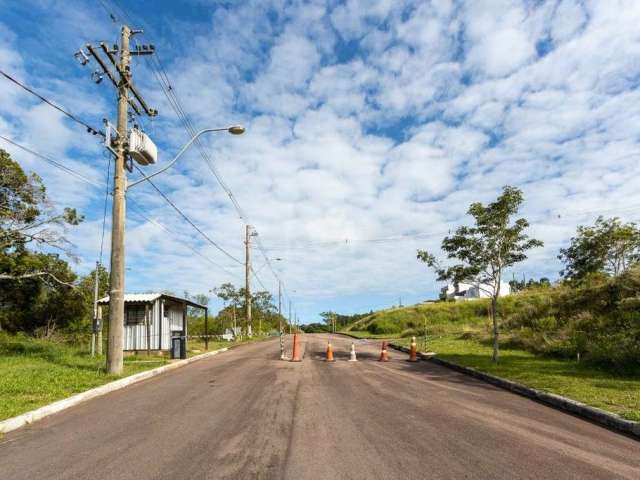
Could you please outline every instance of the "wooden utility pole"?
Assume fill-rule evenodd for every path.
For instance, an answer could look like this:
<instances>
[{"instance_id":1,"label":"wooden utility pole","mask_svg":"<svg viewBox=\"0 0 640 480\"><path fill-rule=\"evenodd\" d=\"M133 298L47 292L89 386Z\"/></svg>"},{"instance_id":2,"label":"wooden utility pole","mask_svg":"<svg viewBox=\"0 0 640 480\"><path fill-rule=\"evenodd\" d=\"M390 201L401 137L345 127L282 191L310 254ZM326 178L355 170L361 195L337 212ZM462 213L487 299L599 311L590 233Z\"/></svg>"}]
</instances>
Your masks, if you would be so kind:
<instances>
[{"instance_id":1,"label":"wooden utility pole","mask_svg":"<svg viewBox=\"0 0 640 480\"><path fill-rule=\"evenodd\" d=\"M282 326L282 314L281 307L282 295L281 282L278 278L278 304L279 324L279 330L281 336L283 331Z\"/></svg>"},{"instance_id":2,"label":"wooden utility pole","mask_svg":"<svg viewBox=\"0 0 640 480\"><path fill-rule=\"evenodd\" d=\"M139 30L131 30L126 24L121 27L121 39L119 49L116 45L112 48L103 41L98 47L87 43L86 48L100 68L95 72L100 82L103 74L107 76L118 92L116 139L110 139L110 129L106 139L106 146L115 155L111 243L109 309L109 327L106 370L112 374L121 374L123 365L125 266L125 246L124 242L126 194L126 178L125 167L128 151L128 122L129 106L139 115L142 111L151 118L159 113L154 109L149 108L133 84L130 66L131 55L149 55L154 53L155 48L151 45L137 46L135 50L130 51L130 39L132 35L143 32ZM104 60L101 55L105 56L108 61ZM130 92L135 99L129 97ZM115 67L115 73L110 69ZM82 52L84 57L88 56Z\"/></svg>"},{"instance_id":3,"label":"wooden utility pole","mask_svg":"<svg viewBox=\"0 0 640 480\"><path fill-rule=\"evenodd\" d=\"M290 299L289 301L289 334L291 334L292 328L291 329L292 321L292 303Z\"/></svg>"},{"instance_id":4,"label":"wooden utility pole","mask_svg":"<svg viewBox=\"0 0 640 480\"><path fill-rule=\"evenodd\" d=\"M131 78L130 65L129 42L132 30L126 25L122 25L121 34L118 92L117 119L117 138L115 144L116 157L115 162L112 219L109 311L109 325L107 359L107 372L113 374L121 374L123 367L124 311L124 295L125 281L124 274L125 248L124 241L125 219L125 197L126 183L125 166L126 146L128 130L128 104L129 86Z\"/></svg>"},{"instance_id":5,"label":"wooden utility pole","mask_svg":"<svg viewBox=\"0 0 640 480\"><path fill-rule=\"evenodd\" d=\"M233 334L234 342L237 337L237 333L236 314L235 303L232 303L233 321L233 325L234 329ZM241 334L240 337L242 336Z\"/></svg>"},{"instance_id":6,"label":"wooden utility pole","mask_svg":"<svg viewBox=\"0 0 640 480\"><path fill-rule=\"evenodd\" d=\"M251 266L250 249L251 227L250 225L246 225L245 244L245 301L246 311L247 333L250 337L252 334L252 314L251 301L250 280Z\"/></svg>"},{"instance_id":7,"label":"wooden utility pole","mask_svg":"<svg viewBox=\"0 0 640 480\"><path fill-rule=\"evenodd\" d=\"M99 284L98 286L99 278L99 263L100 262L96 261L96 266L94 278L94 297L93 320L93 325L91 343L91 357L95 356L97 334L100 327L98 316L98 294Z\"/></svg>"}]
</instances>

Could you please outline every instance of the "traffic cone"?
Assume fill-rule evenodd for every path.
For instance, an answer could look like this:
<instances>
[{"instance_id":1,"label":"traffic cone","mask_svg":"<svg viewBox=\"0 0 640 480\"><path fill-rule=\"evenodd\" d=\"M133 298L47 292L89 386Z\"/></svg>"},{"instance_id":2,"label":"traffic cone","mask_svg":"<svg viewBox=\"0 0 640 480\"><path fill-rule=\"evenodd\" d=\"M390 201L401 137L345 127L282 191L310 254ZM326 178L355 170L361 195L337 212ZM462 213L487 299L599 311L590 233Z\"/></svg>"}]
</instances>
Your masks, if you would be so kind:
<instances>
[{"instance_id":1,"label":"traffic cone","mask_svg":"<svg viewBox=\"0 0 640 480\"><path fill-rule=\"evenodd\" d=\"M327 347L326 353L326 357L325 361L328 362L334 362L333 352L332 350L332 346L330 342L328 342Z\"/></svg>"},{"instance_id":2,"label":"traffic cone","mask_svg":"<svg viewBox=\"0 0 640 480\"><path fill-rule=\"evenodd\" d=\"M381 355L380 356L379 361L384 362L388 362L389 360L389 358L386 346L386 342L383 342L382 345Z\"/></svg>"},{"instance_id":3,"label":"traffic cone","mask_svg":"<svg viewBox=\"0 0 640 480\"><path fill-rule=\"evenodd\" d=\"M293 338L292 357L290 361L293 362L300 362L301 360L300 353L300 349L298 337L297 333L295 333Z\"/></svg>"},{"instance_id":4,"label":"traffic cone","mask_svg":"<svg viewBox=\"0 0 640 480\"><path fill-rule=\"evenodd\" d=\"M355 347L354 343L352 343L351 346L350 357L349 361L351 362L355 362L357 361Z\"/></svg>"},{"instance_id":5,"label":"traffic cone","mask_svg":"<svg viewBox=\"0 0 640 480\"><path fill-rule=\"evenodd\" d=\"M414 362L418 361L417 356L417 347L416 338L414 335L411 340L410 347L410 357L408 361L413 362Z\"/></svg>"}]
</instances>

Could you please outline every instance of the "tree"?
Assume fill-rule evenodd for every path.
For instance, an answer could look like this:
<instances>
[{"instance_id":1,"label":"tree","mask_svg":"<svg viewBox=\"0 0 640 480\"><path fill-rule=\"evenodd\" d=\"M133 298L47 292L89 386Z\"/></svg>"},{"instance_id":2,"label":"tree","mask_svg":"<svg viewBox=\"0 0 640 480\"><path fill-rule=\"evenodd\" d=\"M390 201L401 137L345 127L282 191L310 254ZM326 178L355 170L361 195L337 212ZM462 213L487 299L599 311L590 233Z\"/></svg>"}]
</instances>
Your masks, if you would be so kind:
<instances>
[{"instance_id":1,"label":"tree","mask_svg":"<svg viewBox=\"0 0 640 480\"><path fill-rule=\"evenodd\" d=\"M225 283L218 287L217 287L212 290L216 295L218 297L226 303L230 303L233 305L238 306L240 302L240 295L238 291L234 285L230 283Z\"/></svg>"},{"instance_id":2,"label":"tree","mask_svg":"<svg viewBox=\"0 0 640 480\"><path fill-rule=\"evenodd\" d=\"M22 248L16 251L0 254L0 271L11 271L11 278L0 278L0 326L12 332L21 331L35 332L41 331L46 337L58 327L66 327L75 319L82 316L83 301L81 293L75 286L77 277L66 262L55 254L35 253ZM35 275L28 272L47 272L47 275Z\"/></svg>"},{"instance_id":3,"label":"tree","mask_svg":"<svg viewBox=\"0 0 640 480\"><path fill-rule=\"evenodd\" d=\"M45 246L72 256L71 245L64 236L66 225L77 225L84 219L73 208L66 208L58 213L47 199L45 187L40 177L34 173L27 175L16 161L12 160L6 151L0 149L0 254L4 257L13 257L10 261L4 262L4 267L0 272L0 280L20 280L45 277L62 285L69 285L49 270L31 268L22 270L15 261L29 257L25 253L29 244L39 247ZM14 271L6 266L15 266ZM33 266L39 262L34 262Z\"/></svg>"},{"instance_id":4,"label":"tree","mask_svg":"<svg viewBox=\"0 0 640 480\"><path fill-rule=\"evenodd\" d=\"M509 284L512 293L523 291L530 288L542 288L551 286L551 281L546 277L542 277L538 280L530 279L526 282L524 279L520 281L515 279L509 280Z\"/></svg>"},{"instance_id":5,"label":"tree","mask_svg":"<svg viewBox=\"0 0 640 480\"><path fill-rule=\"evenodd\" d=\"M260 320L264 329L277 328L281 319L286 326L287 320L279 315L273 302L273 296L268 291L258 291L251 294L253 311L255 318ZM236 288L232 283L225 283L218 287L211 290L225 303L225 307L218 313L218 319L222 321L225 318L230 318L233 314L233 308L239 313L245 311L245 292L244 288Z\"/></svg>"},{"instance_id":6,"label":"tree","mask_svg":"<svg viewBox=\"0 0 640 480\"><path fill-rule=\"evenodd\" d=\"M600 215L593 226L577 226L577 236L571 238L569 247L561 249L558 257L564 264L564 268L560 273L565 279L582 280L587 274L599 272L617 276L640 259L640 230L635 223L622 223L618 217L605 219Z\"/></svg>"},{"instance_id":7,"label":"tree","mask_svg":"<svg viewBox=\"0 0 640 480\"><path fill-rule=\"evenodd\" d=\"M432 253L419 249L416 257L435 270L439 280L447 280L457 283L468 281L475 281L481 289L491 297L490 315L493 326L493 362L498 361L498 340L499 332L497 314L497 301L500 295L500 286L504 270L513 265L526 259L525 252L534 247L539 247L544 244L539 240L529 238L524 232L529 226L528 220L522 218L512 221L512 217L517 213L523 201L523 194L518 188L506 186L496 201L485 206L478 202L471 204L467 213L474 218L475 226L459 226L454 235L444 238L441 247L449 259L457 259L460 263L444 268Z\"/></svg>"},{"instance_id":8,"label":"tree","mask_svg":"<svg viewBox=\"0 0 640 480\"><path fill-rule=\"evenodd\" d=\"M66 326L82 308L82 296L76 289L76 275L71 270L67 262L59 258L59 253L43 253L32 250L45 247L48 252L58 251L72 257L71 244L64 236L67 226L79 224L83 219L74 209L66 208L58 212L48 200L43 182L35 173L27 175L16 161L12 160L6 151L0 149L0 329L4 326L13 331L21 330L32 331L44 328L47 335L58 326Z\"/></svg>"}]
</instances>

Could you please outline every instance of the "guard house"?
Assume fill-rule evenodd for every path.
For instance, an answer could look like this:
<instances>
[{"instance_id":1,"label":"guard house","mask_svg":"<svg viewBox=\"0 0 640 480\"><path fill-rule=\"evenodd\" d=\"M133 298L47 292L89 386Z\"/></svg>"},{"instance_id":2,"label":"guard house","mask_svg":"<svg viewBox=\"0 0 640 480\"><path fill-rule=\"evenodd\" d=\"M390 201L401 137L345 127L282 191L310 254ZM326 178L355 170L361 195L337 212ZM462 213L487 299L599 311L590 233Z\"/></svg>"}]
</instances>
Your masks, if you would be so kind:
<instances>
[{"instance_id":1,"label":"guard house","mask_svg":"<svg viewBox=\"0 0 640 480\"><path fill-rule=\"evenodd\" d=\"M149 293L147 294L124 294L124 350L133 352L138 351L165 351L171 349L171 338L177 336L187 336L187 306L205 310L205 339L207 339L208 310L206 306L195 303L189 300L162 293ZM102 318L102 307L109 304L109 296L98 300L98 317Z\"/></svg>"}]
</instances>

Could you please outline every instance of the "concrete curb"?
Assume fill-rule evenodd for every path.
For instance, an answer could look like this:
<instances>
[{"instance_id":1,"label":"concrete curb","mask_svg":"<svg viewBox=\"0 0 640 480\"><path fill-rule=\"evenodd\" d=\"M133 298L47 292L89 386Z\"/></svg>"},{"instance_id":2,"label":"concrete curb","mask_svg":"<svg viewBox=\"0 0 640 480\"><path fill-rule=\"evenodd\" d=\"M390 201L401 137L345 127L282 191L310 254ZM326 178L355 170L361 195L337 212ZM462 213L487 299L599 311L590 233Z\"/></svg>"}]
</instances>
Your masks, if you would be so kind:
<instances>
[{"instance_id":1,"label":"concrete curb","mask_svg":"<svg viewBox=\"0 0 640 480\"><path fill-rule=\"evenodd\" d=\"M25 413L15 417L0 421L0 433L7 433L46 417L92 399L123 388L138 382L151 378L160 374L189 364L194 362L230 350L226 347L221 349L216 350L195 356L187 359L181 360L149 370L145 371L114 381L55 402Z\"/></svg>"},{"instance_id":2,"label":"concrete curb","mask_svg":"<svg viewBox=\"0 0 640 480\"><path fill-rule=\"evenodd\" d=\"M519 383L484 373L475 369L454 363L421 353L417 353L419 357L426 361L430 361L464 374L480 379L496 386L547 405L562 411L567 412L586 419L598 424L631 436L640 441L640 422L627 420L617 415L562 396L534 389ZM400 351L407 352L409 348L392 343L388 346Z\"/></svg>"}]
</instances>

